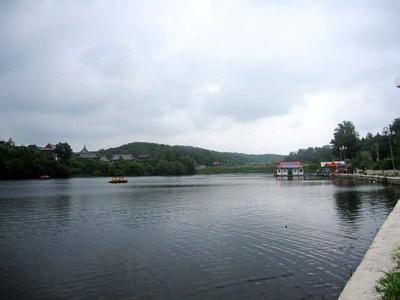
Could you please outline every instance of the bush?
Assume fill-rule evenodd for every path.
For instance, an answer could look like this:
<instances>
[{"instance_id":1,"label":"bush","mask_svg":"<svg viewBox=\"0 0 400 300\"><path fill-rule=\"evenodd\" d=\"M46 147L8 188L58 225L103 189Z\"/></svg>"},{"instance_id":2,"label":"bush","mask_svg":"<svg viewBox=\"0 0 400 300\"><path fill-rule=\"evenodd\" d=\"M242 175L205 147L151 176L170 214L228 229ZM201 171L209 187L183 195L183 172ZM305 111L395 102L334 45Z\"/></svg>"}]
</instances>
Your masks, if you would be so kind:
<instances>
[{"instance_id":1,"label":"bush","mask_svg":"<svg viewBox=\"0 0 400 300\"><path fill-rule=\"evenodd\" d=\"M393 261L397 264L392 270L388 272L384 272L384 276L378 280L375 289L382 297L383 300L395 300L400 299L400 248L395 251L393 257Z\"/></svg>"},{"instance_id":2,"label":"bush","mask_svg":"<svg viewBox=\"0 0 400 300\"><path fill-rule=\"evenodd\" d=\"M95 176L103 176L103 174L98 170L94 170L96 171L93 171L92 175Z\"/></svg>"}]
</instances>

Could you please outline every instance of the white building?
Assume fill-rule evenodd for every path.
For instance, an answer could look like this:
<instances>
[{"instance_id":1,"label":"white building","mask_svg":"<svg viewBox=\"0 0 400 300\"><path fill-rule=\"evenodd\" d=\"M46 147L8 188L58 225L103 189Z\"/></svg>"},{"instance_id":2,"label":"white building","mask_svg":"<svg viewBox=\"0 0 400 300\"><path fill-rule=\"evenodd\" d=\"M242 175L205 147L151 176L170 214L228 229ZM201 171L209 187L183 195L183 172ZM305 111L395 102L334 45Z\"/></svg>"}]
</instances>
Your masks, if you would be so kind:
<instances>
[{"instance_id":1,"label":"white building","mask_svg":"<svg viewBox=\"0 0 400 300\"><path fill-rule=\"evenodd\" d=\"M288 177L297 176L303 176L304 174L304 165L298 161L290 161L284 162L286 161L282 161L278 163L276 167L276 176L284 176Z\"/></svg>"}]
</instances>

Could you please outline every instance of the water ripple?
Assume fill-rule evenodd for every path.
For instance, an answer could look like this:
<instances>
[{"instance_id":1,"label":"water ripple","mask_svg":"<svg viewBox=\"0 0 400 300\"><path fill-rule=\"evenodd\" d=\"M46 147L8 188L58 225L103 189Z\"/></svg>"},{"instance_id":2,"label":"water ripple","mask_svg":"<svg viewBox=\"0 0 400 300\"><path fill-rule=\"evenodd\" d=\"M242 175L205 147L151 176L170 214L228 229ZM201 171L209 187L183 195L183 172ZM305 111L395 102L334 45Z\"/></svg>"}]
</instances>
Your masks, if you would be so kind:
<instances>
[{"instance_id":1,"label":"water ripple","mask_svg":"<svg viewBox=\"0 0 400 300\"><path fill-rule=\"evenodd\" d=\"M65 298L127 299L226 298L232 299L255 298L266 299L337 298L350 273L355 269L380 225L393 206L400 192L396 188L364 185L350 185L327 181L277 181L271 177L261 175L215 176L129 178L129 184L122 186L108 186L106 179L73 179L69 180L0 182L0 273L0 298L38 298L42 299Z\"/></svg>"}]
</instances>

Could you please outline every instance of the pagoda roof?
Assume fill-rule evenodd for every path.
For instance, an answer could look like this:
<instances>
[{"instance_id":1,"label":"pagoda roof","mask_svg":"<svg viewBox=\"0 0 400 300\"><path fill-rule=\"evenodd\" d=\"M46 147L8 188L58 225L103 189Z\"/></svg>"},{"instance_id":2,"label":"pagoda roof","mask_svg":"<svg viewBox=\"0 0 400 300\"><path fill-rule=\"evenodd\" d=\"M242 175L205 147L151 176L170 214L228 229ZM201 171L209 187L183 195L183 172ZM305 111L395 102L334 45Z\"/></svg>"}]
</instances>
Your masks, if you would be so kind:
<instances>
[{"instance_id":1,"label":"pagoda roof","mask_svg":"<svg viewBox=\"0 0 400 300\"><path fill-rule=\"evenodd\" d=\"M40 147L40 150L45 151L54 151L56 147L56 145L49 143L44 147Z\"/></svg>"},{"instance_id":2,"label":"pagoda roof","mask_svg":"<svg viewBox=\"0 0 400 300\"><path fill-rule=\"evenodd\" d=\"M84 145L83 149L78 153L89 153L89 152L86 147L86 145Z\"/></svg>"}]
</instances>

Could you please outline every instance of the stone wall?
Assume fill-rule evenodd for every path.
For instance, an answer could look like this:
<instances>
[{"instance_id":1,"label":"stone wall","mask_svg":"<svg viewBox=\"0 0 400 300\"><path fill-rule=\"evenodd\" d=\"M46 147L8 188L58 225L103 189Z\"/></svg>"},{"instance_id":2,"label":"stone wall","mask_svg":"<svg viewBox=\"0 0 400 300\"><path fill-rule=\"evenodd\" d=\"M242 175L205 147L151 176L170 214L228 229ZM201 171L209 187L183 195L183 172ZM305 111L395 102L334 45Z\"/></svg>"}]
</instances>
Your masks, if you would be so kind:
<instances>
[{"instance_id":1,"label":"stone wall","mask_svg":"<svg viewBox=\"0 0 400 300\"><path fill-rule=\"evenodd\" d=\"M360 299L371 300L382 299L375 291L376 281L383 276L383 271L389 271L394 267L394 263L392 260L392 252L400 246L400 200L397 204L391 213L387 218L374 239L371 245L360 264L344 288L339 298L341 300L349 300Z\"/></svg>"}]
</instances>

